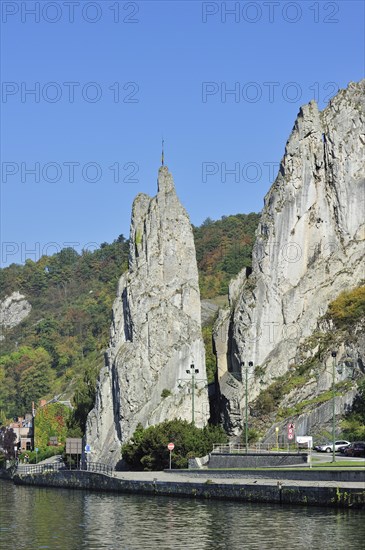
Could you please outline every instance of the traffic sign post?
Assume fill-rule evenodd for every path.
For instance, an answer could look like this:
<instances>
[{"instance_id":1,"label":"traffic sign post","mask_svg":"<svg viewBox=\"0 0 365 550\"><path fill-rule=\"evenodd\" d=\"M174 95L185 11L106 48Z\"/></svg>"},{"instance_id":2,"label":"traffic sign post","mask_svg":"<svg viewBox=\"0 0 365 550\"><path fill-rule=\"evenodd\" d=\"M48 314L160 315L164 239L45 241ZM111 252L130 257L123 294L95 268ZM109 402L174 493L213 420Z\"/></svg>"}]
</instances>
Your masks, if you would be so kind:
<instances>
[{"instance_id":1,"label":"traffic sign post","mask_svg":"<svg viewBox=\"0 0 365 550\"><path fill-rule=\"evenodd\" d=\"M291 424L288 424L288 434L287 436L289 440L290 441L294 439L294 435L295 425L293 423L289 423Z\"/></svg>"},{"instance_id":2,"label":"traffic sign post","mask_svg":"<svg viewBox=\"0 0 365 550\"><path fill-rule=\"evenodd\" d=\"M168 449L170 454L169 457L169 468L171 471L171 457L172 451L173 451L175 446L174 443L170 442L167 446Z\"/></svg>"}]
</instances>

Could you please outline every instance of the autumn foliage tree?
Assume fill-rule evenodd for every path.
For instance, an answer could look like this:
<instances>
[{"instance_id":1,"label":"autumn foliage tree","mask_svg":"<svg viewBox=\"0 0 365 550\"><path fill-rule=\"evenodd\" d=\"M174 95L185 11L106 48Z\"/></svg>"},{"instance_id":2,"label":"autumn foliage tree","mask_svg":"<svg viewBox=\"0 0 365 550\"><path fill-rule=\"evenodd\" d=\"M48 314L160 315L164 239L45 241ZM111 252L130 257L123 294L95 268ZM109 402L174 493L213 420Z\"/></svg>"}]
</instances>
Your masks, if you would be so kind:
<instances>
[{"instance_id":1,"label":"autumn foliage tree","mask_svg":"<svg viewBox=\"0 0 365 550\"><path fill-rule=\"evenodd\" d=\"M44 450L48 445L51 437L57 437L57 441L64 446L67 434L67 422L71 412L69 408L60 403L50 403L37 409L35 417L35 446L41 450Z\"/></svg>"}]
</instances>

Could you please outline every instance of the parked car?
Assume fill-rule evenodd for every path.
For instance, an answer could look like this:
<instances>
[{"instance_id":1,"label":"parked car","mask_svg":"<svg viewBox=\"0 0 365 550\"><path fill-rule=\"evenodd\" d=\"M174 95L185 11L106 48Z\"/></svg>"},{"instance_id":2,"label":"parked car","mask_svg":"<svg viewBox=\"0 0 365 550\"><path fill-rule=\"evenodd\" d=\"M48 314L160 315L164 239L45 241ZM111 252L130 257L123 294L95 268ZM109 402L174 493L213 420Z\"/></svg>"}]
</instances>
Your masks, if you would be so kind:
<instances>
[{"instance_id":1,"label":"parked car","mask_svg":"<svg viewBox=\"0 0 365 550\"><path fill-rule=\"evenodd\" d=\"M351 443L348 445L340 447L339 451L340 451L341 454L344 454L346 449L351 445Z\"/></svg>"},{"instance_id":2,"label":"parked car","mask_svg":"<svg viewBox=\"0 0 365 550\"><path fill-rule=\"evenodd\" d=\"M344 454L345 456L358 457L365 457L365 442L361 441L357 442L354 442L350 444L346 449L345 447Z\"/></svg>"},{"instance_id":3,"label":"parked car","mask_svg":"<svg viewBox=\"0 0 365 550\"><path fill-rule=\"evenodd\" d=\"M333 444L334 443L331 442L320 445L316 445L318 446L314 447L316 451L321 452L325 452L329 453L333 451ZM350 445L350 442L345 440L337 440L339 441L335 441L335 452L340 450L343 447Z\"/></svg>"}]
</instances>

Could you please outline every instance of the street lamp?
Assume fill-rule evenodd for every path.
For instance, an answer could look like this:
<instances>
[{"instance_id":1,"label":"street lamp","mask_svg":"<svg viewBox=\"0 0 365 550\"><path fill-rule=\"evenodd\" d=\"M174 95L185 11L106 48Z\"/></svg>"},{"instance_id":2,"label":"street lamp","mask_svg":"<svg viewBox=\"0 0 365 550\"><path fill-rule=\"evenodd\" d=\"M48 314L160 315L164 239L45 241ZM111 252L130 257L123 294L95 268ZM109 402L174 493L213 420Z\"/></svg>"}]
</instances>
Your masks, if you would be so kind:
<instances>
[{"instance_id":1,"label":"street lamp","mask_svg":"<svg viewBox=\"0 0 365 550\"><path fill-rule=\"evenodd\" d=\"M278 437L279 431L279 427L277 426L275 427L276 437L276 448L278 452L279 450Z\"/></svg>"},{"instance_id":2,"label":"street lamp","mask_svg":"<svg viewBox=\"0 0 365 550\"><path fill-rule=\"evenodd\" d=\"M335 385L336 375L336 371L340 374L342 374L344 368L352 368L352 376L354 372L354 366L352 365L350 366L345 364L345 363L338 365L336 360L337 356L337 353L334 349L331 353L333 360L331 372L332 380L332 448L332 463L336 462L335 448L336 434L336 411L335 407L336 395ZM318 381L320 373L318 372L314 374ZM325 368L324 371L329 373L330 371Z\"/></svg>"},{"instance_id":3,"label":"street lamp","mask_svg":"<svg viewBox=\"0 0 365 550\"><path fill-rule=\"evenodd\" d=\"M192 375L191 376L191 381L192 401L192 423L194 426L195 420L195 382L201 380L206 381L203 379L197 379L195 375L199 373L199 369L195 368L194 364L190 364L190 369L186 369L186 374Z\"/></svg>"},{"instance_id":4,"label":"street lamp","mask_svg":"<svg viewBox=\"0 0 365 550\"><path fill-rule=\"evenodd\" d=\"M331 355L333 359L332 372L332 412L333 416L332 435L332 442L333 446L332 455L332 463L336 462L335 450L336 432L336 427L335 404L335 382L336 370L340 374L342 374L344 368L352 368L352 375L354 371L353 365L349 366L344 363L337 366L336 360L337 352L332 350Z\"/></svg>"},{"instance_id":5,"label":"street lamp","mask_svg":"<svg viewBox=\"0 0 365 550\"><path fill-rule=\"evenodd\" d=\"M333 359L332 374L332 382L333 404L333 416L332 437L333 448L332 455L332 463L336 462L335 451L336 429L335 408L335 382L336 366L336 362L337 352L333 350L331 354Z\"/></svg>"},{"instance_id":6,"label":"street lamp","mask_svg":"<svg viewBox=\"0 0 365 550\"><path fill-rule=\"evenodd\" d=\"M248 453L248 368L252 367L254 362L250 361L249 361L247 366L245 367L245 363L243 361L241 366L245 368L245 450L246 454Z\"/></svg>"}]
</instances>

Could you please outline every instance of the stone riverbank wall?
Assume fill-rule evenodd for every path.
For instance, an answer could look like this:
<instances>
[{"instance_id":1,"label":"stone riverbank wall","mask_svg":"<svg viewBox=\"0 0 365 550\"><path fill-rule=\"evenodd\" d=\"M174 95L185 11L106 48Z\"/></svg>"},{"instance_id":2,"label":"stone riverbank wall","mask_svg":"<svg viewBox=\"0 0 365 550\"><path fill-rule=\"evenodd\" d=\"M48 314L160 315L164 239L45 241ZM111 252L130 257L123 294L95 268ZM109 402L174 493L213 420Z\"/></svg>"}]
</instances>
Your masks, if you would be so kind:
<instances>
[{"instance_id":1,"label":"stone riverbank wall","mask_svg":"<svg viewBox=\"0 0 365 550\"><path fill-rule=\"evenodd\" d=\"M278 469L232 470L227 470L221 469L217 470L209 469L197 469L179 470L179 475L189 476L189 478L209 477L213 479L218 478L232 479L243 478L268 479L285 481L292 480L318 482L353 482L362 483L365 491L365 470L356 469L350 470L311 469L307 468L306 470L294 469ZM165 470L166 473L174 472L174 470Z\"/></svg>"},{"instance_id":2,"label":"stone riverbank wall","mask_svg":"<svg viewBox=\"0 0 365 550\"><path fill-rule=\"evenodd\" d=\"M12 477L15 471L15 469L7 468L9 469L1 468L0 469L0 479L8 479L8 480L12 479Z\"/></svg>"},{"instance_id":3,"label":"stone riverbank wall","mask_svg":"<svg viewBox=\"0 0 365 550\"><path fill-rule=\"evenodd\" d=\"M214 482L211 478L203 482L160 481L132 480L127 480L116 477L84 471L65 471L23 475L15 474L13 481L17 484L113 492L209 499L218 499L267 503L308 505L315 506L326 506L346 508L360 508L365 509L365 489L327 486L323 483L316 486L296 486L294 482L278 483L277 485L225 483Z\"/></svg>"}]
</instances>

